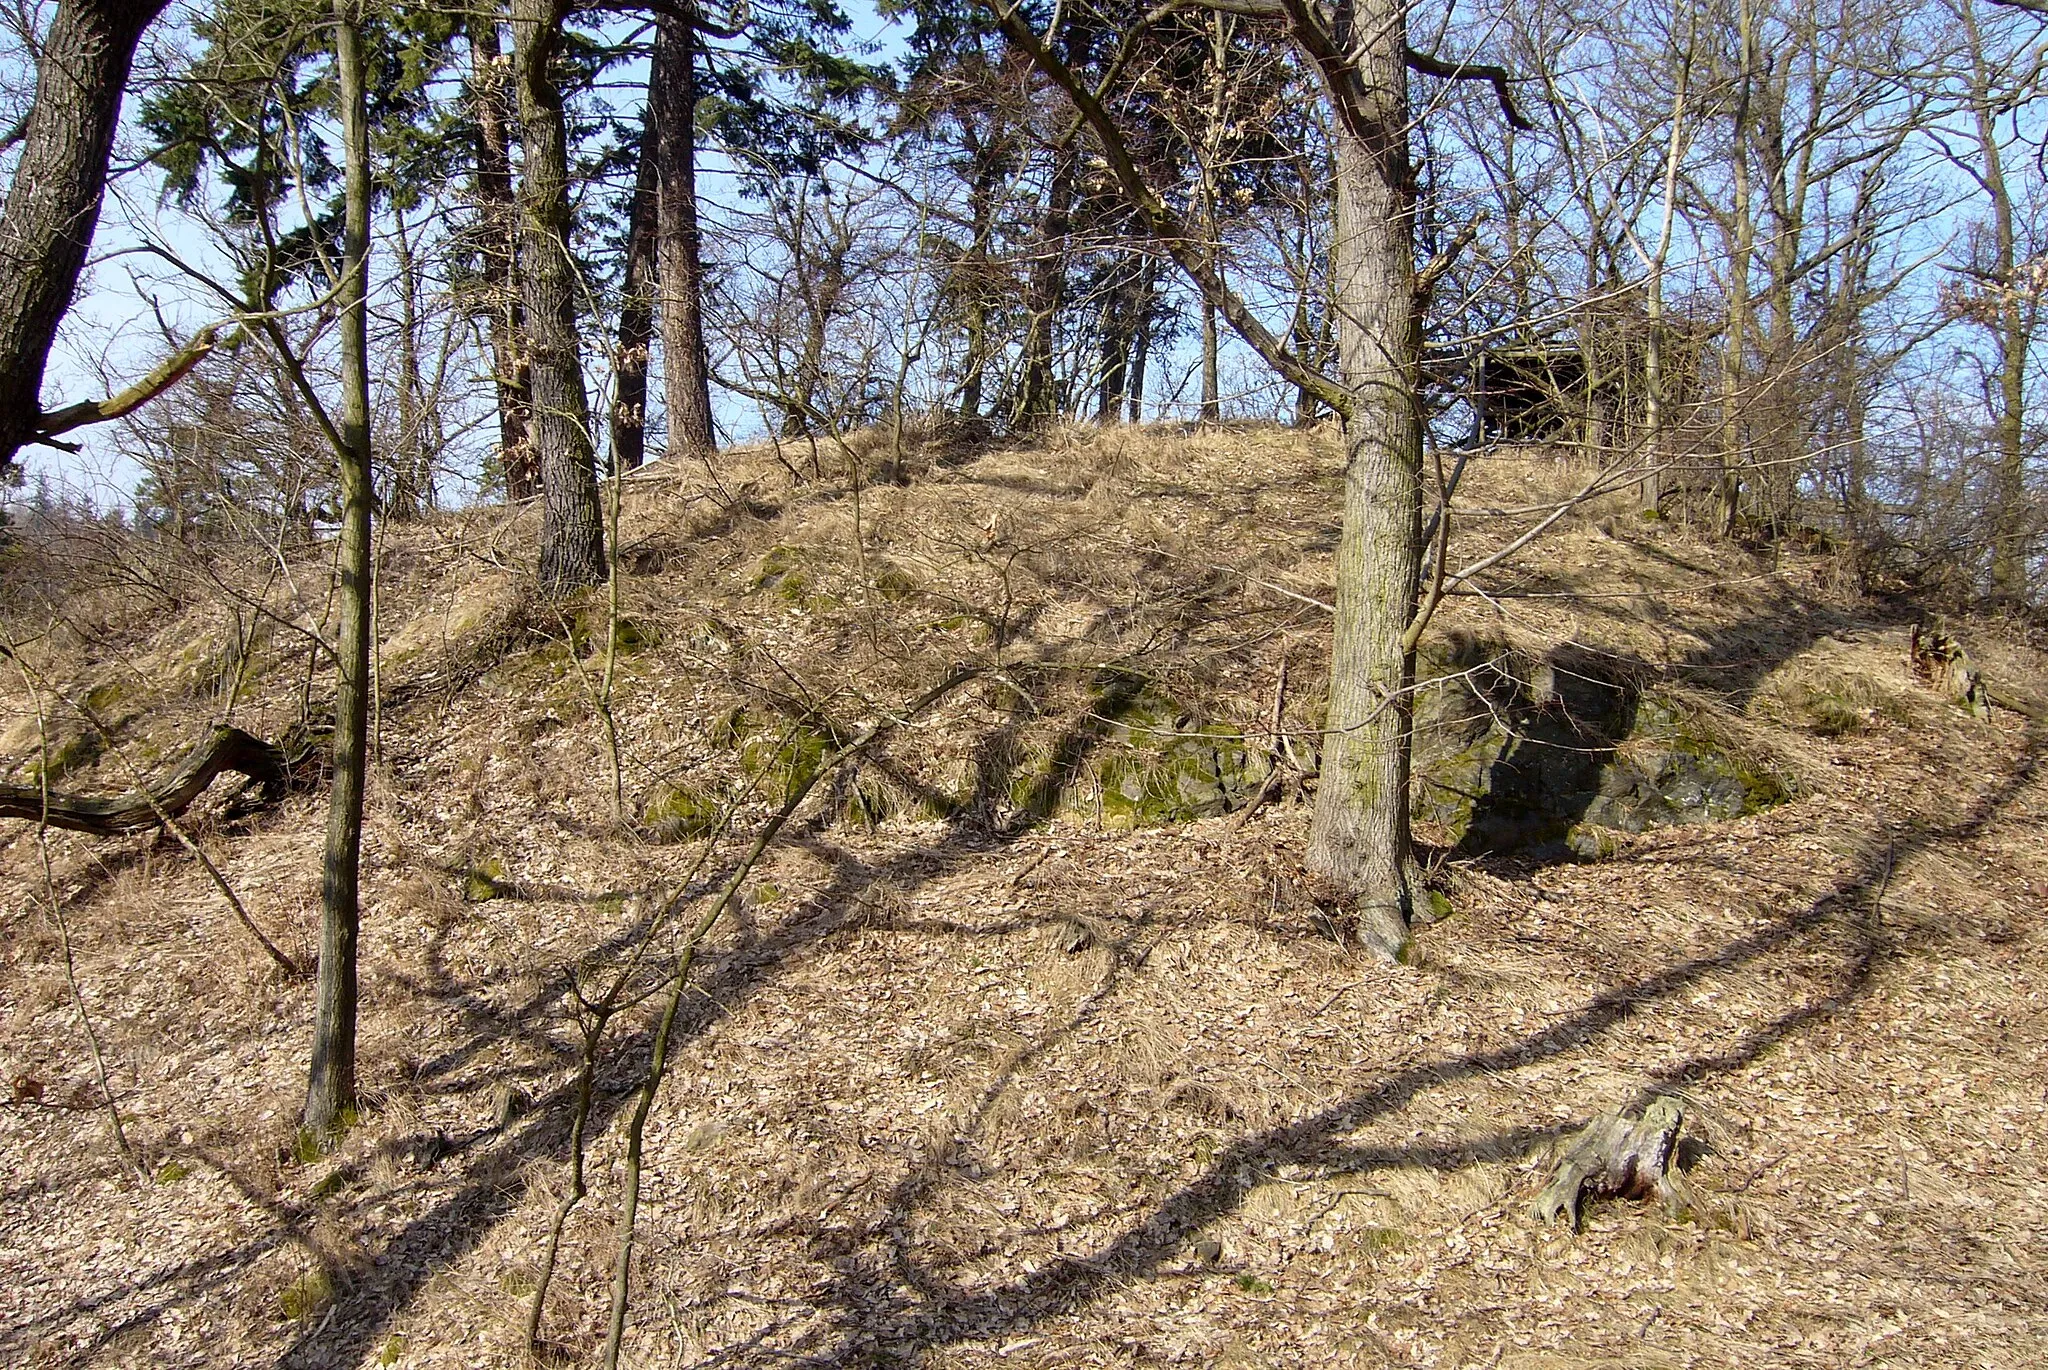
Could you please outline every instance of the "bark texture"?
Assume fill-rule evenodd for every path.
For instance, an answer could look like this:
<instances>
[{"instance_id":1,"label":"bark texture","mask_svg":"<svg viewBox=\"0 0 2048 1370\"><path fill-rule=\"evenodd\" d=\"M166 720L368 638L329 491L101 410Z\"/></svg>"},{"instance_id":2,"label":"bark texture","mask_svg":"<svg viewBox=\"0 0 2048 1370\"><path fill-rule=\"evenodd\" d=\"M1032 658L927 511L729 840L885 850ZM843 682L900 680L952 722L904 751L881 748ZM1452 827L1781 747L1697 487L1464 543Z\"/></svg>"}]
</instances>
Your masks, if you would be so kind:
<instances>
[{"instance_id":1,"label":"bark texture","mask_svg":"<svg viewBox=\"0 0 2048 1370\"><path fill-rule=\"evenodd\" d=\"M609 425L611 468L615 475L638 468L644 461L648 365L653 334L653 292L658 288L656 250L658 205L655 169L657 133L651 121L643 134L632 201L629 208L627 248L614 368L614 393Z\"/></svg>"},{"instance_id":2,"label":"bark texture","mask_svg":"<svg viewBox=\"0 0 2048 1370\"><path fill-rule=\"evenodd\" d=\"M140 35L165 7L161 0L64 0L53 17L38 62L35 99L24 128L20 154L0 221L0 474L38 431L42 380L59 323L68 309L96 227L124 87Z\"/></svg>"},{"instance_id":3,"label":"bark texture","mask_svg":"<svg viewBox=\"0 0 2048 1370\"><path fill-rule=\"evenodd\" d=\"M595 472L588 400L580 360L575 301L576 275L569 248L572 227L566 125L561 93L550 67L560 45L562 10L552 0L513 0L511 18L515 47L514 63L524 155L520 202L521 221L520 272L530 362L532 421L543 503L539 577L543 594L559 595L604 581L603 519Z\"/></svg>"},{"instance_id":4,"label":"bark texture","mask_svg":"<svg viewBox=\"0 0 2048 1370\"><path fill-rule=\"evenodd\" d=\"M1409 834L1410 721L1413 656L1403 640L1415 607L1421 521L1421 429L1415 399L1418 347L1404 35L1399 7L1377 1L1339 8L1335 39L1355 54L1342 72L1324 71L1340 116L1336 122L1336 227L1330 258L1341 383L1352 404L1343 429L1346 464L1342 529L1336 555L1336 591L1329 713L1308 857L1310 873L1356 912L1360 940L1388 958L1402 955L1422 891Z\"/></svg>"},{"instance_id":5,"label":"bark texture","mask_svg":"<svg viewBox=\"0 0 2048 1370\"><path fill-rule=\"evenodd\" d=\"M695 144L697 103L696 36L685 12L659 16L650 83L650 103L654 111L659 240L655 250L659 272L668 446L673 453L708 456L715 446L701 305L702 271L695 177Z\"/></svg>"}]
</instances>

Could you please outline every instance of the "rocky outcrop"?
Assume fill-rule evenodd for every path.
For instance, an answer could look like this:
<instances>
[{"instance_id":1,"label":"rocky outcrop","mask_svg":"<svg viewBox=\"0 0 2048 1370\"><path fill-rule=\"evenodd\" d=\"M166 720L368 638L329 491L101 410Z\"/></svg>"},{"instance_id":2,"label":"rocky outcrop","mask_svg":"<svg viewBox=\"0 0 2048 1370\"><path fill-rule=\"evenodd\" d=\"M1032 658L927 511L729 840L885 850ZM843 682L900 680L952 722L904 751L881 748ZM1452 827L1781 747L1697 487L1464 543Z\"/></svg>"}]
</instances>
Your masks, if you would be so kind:
<instances>
[{"instance_id":1,"label":"rocky outcrop","mask_svg":"<svg viewBox=\"0 0 2048 1370\"><path fill-rule=\"evenodd\" d=\"M1722 743L1698 717L1641 683L1648 674L1625 660L1567 643L1537 655L1497 641L1454 635L1427 648L1418 664L1414 806L1416 818L1441 828L1463 852L1496 851L1560 844L1583 857L1596 857L1614 848L1614 832L1639 832L1662 824L1711 822L1740 816L1779 802L1786 796L1776 779Z\"/></svg>"}]
</instances>

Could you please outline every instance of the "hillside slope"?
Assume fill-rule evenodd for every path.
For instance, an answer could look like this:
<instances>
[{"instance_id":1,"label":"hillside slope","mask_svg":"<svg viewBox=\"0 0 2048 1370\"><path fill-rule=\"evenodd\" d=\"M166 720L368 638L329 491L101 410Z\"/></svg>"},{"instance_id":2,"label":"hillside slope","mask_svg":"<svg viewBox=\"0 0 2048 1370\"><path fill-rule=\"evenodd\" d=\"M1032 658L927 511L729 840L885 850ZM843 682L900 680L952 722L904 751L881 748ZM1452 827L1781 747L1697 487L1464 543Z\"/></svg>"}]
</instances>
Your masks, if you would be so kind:
<instances>
[{"instance_id":1,"label":"hillside slope","mask_svg":"<svg viewBox=\"0 0 2048 1370\"><path fill-rule=\"evenodd\" d=\"M1297 881L1325 660L1335 478L1331 452L1291 432L1107 430L983 453L919 453L909 485L878 483L879 447L734 454L717 472L648 467L623 496L619 631L604 600L540 607L528 591L535 512L473 511L386 533L363 946L363 1121L333 1158L295 1156L311 987L278 974L178 842L0 831L0 1360L38 1365L515 1365L549 1220L567 1187L572 1084L584 1035L575 997L631 958L672 891L701 901L760 823L833 746L967 666L983 672L816 789L712 937L649 1128L628 1355L641 1365L2035 1366L2048 1357L2039 1243L2048 1197L2031 1155L2048 1137L2040 904L2048 887L2048 797L2038 725L2006 709L1977 720L1919 685L1905 665L1911 607L1862 601L1827 557L1743 552L1596 504L1450 602L1432 628L1420 807L1450 911L1398 968L1347 951ZM0 685L0 763L67 788L116 791L225 717L269 737L322 708L313 646L326 580L317 556L202 566L159 549L107 543L37 618L11 611L21 669ZM1575 1235L1528 1218L1552 1146L1599 1113L1663 1091L1688 1103L1695 1211L1602 1203ZM602 1342L619 1203L621 1138L659 1007L650 1000L612 1022L594 1099L588 1194L570 1215L542 1332L579 1364ZM249 818L195 810L190 829L258 922L298 957L314 947L322 801L311 793ZM1452 560L1483 555L1584 474L1534 451L1474 463ZM2048 695L2048 664L2009 624L1951 623L2010 699ZM137 1182L111 1146L80 1003L150 1183ZM89 703L117 738L109 748L66 700ZM1582 685L1626 703L1589 719ZM653 965L680 935L672 919L652 933Z\"/></svg>"}]
</instances>

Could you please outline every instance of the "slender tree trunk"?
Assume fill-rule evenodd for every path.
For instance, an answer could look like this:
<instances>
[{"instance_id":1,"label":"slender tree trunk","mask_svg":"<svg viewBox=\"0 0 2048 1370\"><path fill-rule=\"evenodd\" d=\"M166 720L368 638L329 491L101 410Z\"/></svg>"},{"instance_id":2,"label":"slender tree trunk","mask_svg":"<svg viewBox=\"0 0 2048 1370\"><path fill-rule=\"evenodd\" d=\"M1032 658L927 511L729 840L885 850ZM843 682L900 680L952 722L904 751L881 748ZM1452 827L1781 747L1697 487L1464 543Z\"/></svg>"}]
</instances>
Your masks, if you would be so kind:
<instances>
[{"instance_id":1,"label":"slender tree trunk","mask_svg":"<svg viewBox=\"0 0 2048 1370\"><path fill-rule=\"evenodd\" d=\"M1731 163L1733 202L1731 214L1730 313L1722 367L1722 465L1718 493L1722 535L1733 536L1740 516L1741 463L1744 457L1746 352L1750 327L1750 271L1754 240L1754 224L1749 172L1750 113L1754 78L1754 17L1750 0L1738 0L1738 43L1740 68L1732 118Z\"/></svg>"},{"instance_id":2,"label":"slender tree trunk","mask_svg":"<svg viewBox=\"0 0 2048 1370\"><path fill-rule=\"evenodd\" d=\"M1993 476L1996 503L1990 571L1993 598L2010 604L2024 603L2029 587L2027 533L2034 511L2028 507L2025 486L2025 372L2029 354L2029 331L2022 305L2023 285L2018 272L2017 226L1996 129L1998 107L1974 3L1962 0L1956 7L1970 45L1974 130L1982 163L1979 173L1990 203L1993 258L1988 280L1980 287L1995 304L1992 327L1996 364L1992 432L1996 464Z\"/></svg>"},{"instance_id":3,"label":"slender tree trunk","mask_svg":"<svg viewBox=\"0 0 2048 1370\"><path fill-rule=\"evenodd\" d=\"M1156 290L1156 263L1148 256L1140 277L1135 308L1134 333L1128 387L1128 421L1135 425L1143 422L1147 371L1152 332Z\"/></svg>"},{"instance_id":4,"label":"slender tree trunk","mask_svg":"<svg viewBox=\"0 0 2048 1370\"><path fill-rule=\"evenodd\" d=\"M974 171L968 188L972 240L957 269L964 290L963 321L965 352L958 413L962 418L981 418L990 348L989 336L990 246L993 239L995 197L1000 184L1002 168L993 136L983 140L970 126L964 135L963 146Z\"/></svg>"},{"instance_id":5,"label":"slender tree trunk","mask_svg":"<svg viewBox=\"0 0 2048 1370\"><path fill-rule=\"evenodd\" d=\"M1016 425L1025 430L1045 424L1060 412L1055 357L1058 318L1064 306L1073 196L1077 165L1077 141L1070 139L1053 150L1053 163L1046 210L1042 223L1037 257L1033 264L1027 289L1029 317L1022 361L1023 370L1016 409Z\"/></svg>"},{"instance_id":6,"label":"slender tree trunk","mask_svg":"<svg viewBox=\"0 0 2048 1370\"><path fill-rule=\"evenodd\" d=\"M1223 13L1213 12L1207 15L1209 101L1205 114L1199 161L1198 204L1205 251L1218 267L1222 254L1220 239L1219 181L1226 135L1229 45L1235 22ZM1200 369L1201 383L1199 415L1201 422L1212 425L1221 421L1219 320L1215 301L1205 293L1201 299Z\"/></svg>"},{"instance_id":7,"label":"slender tree trunk","mask_svg":"<svg viewBox=\"0 0 2048 1370\"><path fill-rule=\"evenodd\" d=\"M1206 424L1220 423L1222 416L1220 389L1220 353L1217 311L1213 301L1204 297L1201 307L1201 391L1199 413L1201 421Z\"/></svg>"},{"instance_id":8,"label":"slender tree trunk","mask_svg":"<svg viewBox=\"0 0 2048 1370\"><path fill-rule=\"evenodd\" d=\"M1137 308L1142 264L1141 260L1119 262L1108 291L1099 331L1099 372L1096 417L1097 424L1113 424L1119 420L1126 402L1129 384L1131 356L1135 341Z\"/></svg>"},{"instance_id":9,"label":"slender tree trunk","mask_svg":"<svg viewBox=\"0 0 2048 1370\"><path fill-rule=\"evenodd\" d=\"M437 418L427 399L419 348L419 318L420 274L412 240L413 230L402 209L394 207L392 240L399 291L400 314L396 362L398 374L397 395L400 417L399 446L391 465L390 493L384 505L387 518L400 521L415 519L432 503L432 474L438 443L428 437Z\"/></svg>"},{"instance_id":10,"label":"slender tree trunk","mask_svg":"<svg viewBox=\"0 0 2048 1370\"><path fill-rule=\"evenodd\" d=\"M1421 429L1416 399L1419 344L1413 253L1413 179L1409 161L1404 12L1393 0L1344 0L1336 9L1335 39L1354 55L1352 69L1326 77L1336 107L1336 221L1331 260L1341 380L1354 406L1343 429L1346 461L1342 529L1336 555L1336 595L1329 709L1308 856L1311 873L1354 903L1363 941L1387 957L1400 956L1423 893L1409 832L1410 712L1414 654L1405 637L1415 608L1421 525Z\"/></svg>"},{"instance_id":11,"label":"slender tree trunk","mask_svg":"<svg viewBox=\"0 0 2048 1370\"><path fill-rule=\"evenodd\" d=\"M0 476L38 429L42 381L58 327L72 299L96 226L124 88L140 35L162 10L164 0L60 0L39 54L36 89L0 222Z\"/></svg>"},{"instance_id":12,"label":"slender tree trunk","mask_svg":"<svg viewBox=\"0 0 2048 1370\"><path fill-rule=\"evenodd\" d=\"M716 448L701 303L703 275L695 173L696 108L698 103L696 33L686 17L695 10L686 6L683 14L660 15L649 86L657 154L658 244L655 250L661 286L661 329L664 348L664 386L669 450L681 454L707 456Z\"/></svg>"},{"instance_id":13,"label":"slender tree trunk","mask_svg":"<svg viewBox=\"0 0 2048 1370\"><path fill-rule=\"evenodd\" d=\"M499 463L509 501L530 499L540 491L531 438L528 362L523 347L523 311L516 271L518 219L514 196L501 51L495 16L479 15L471 19L472 95L477 134L475 151L477 211L500 434Z\"/></svg>"},{"instance_id":14,"label":"slender tree trunk","mask_svg":"<svg viewBox=\"0 0 2048 1370\"><path fill-rule=\"evenodd\" d=\"M343 504L338 561L340 583L332 794L323 858L322 921L313 1048L304 1124L323 1144L350 1126L355 1108L358 903L370 677L372 464L366 331L370 185L365 71L355 0L335 0L335 41L345 167L344 252L342 286L335 303L340 319L340 485Z\"/></svg>"},{"instance_id":15,"label":"slender tree trunk","mask_svg":"<svg viewBox=\"0 0 2048 1370\"><path fill-rule=\"evenodd\" d=\"M656 253L658 210L656 171L658 135L652 117L643 131L633 198L630 202L625 267L614 368L614 394L609 425L611 468L614 475L638 468L644 460L648 364L653 331L653 292L659 288Z\"/></svg>"},{"instance_id":16,"label":"slender tree trunk","mask_svg":"<svg viewBox=\"0 0 2048 1370\"><path fill-rule=\"evenodd\" d=\"M543 594L556 595L604 581L603 518L595 473L588 401L581 367L575 295L576 277L569 247L572 228L566 126L560 91L550 67L559 45L562 13L556 0L513 0L511 11L524 161L520 200L522 227L520 271L531 359L531 399L543 505L539 579Z\"/></svg>"}]
</instances>

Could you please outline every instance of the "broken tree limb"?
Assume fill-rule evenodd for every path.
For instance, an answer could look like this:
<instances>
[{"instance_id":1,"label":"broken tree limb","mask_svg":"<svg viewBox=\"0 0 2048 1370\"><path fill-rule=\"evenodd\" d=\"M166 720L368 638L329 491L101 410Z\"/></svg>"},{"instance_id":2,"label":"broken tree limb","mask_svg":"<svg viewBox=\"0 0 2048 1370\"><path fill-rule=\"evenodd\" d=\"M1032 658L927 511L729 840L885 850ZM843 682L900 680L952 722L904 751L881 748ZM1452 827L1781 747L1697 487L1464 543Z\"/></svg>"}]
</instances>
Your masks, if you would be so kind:
<instances>
[{"instance_id":1,"label":"broken tree limb","mask_svg":"<svg viewBox=\"0 0 2048 1370\"><path fill-rule=\"evenodd\" d=\"M42 415L37 422L37 440L47 443L56 436L82 427L115 419L134 411L174 386L217 346L219 325L207 326L140 380L122 391L103 400L79 402Z\"/></svg>"},{"instance_id":2,"label":"broken tree limb","mask_svg":"<svg viewBox=\"0 0 2048 1370\"><path fill-rule=\"evenodd\" d=\"M161 781L136 791L109 797L88 797L46 793L40 786L0 785L0 817L48 822L49 826L99 836L114 836L159 827L165 817L176 818L225 771L241 774L256 783L264 800L276 799L290 786L294 769L284 751L236 727L217 726L207 740Z\"/></svg>"},{"instance_id":3,"label":"broken tree limb","mask_svg":"<svg viewBox=\"0 0 2048 1370\"><path fill-rule=\"evenodd\" d=\"M1679 1101L1664 1095L1653 1100L1637 1118L1619 1111L1601 1115L1580 1132L1559 1157L1554 1174L1532 1204L1532 1214L1538 1222L1553 1223L1563 1218L1577 1231L1581 1204L1589 1198L1606 1196L1641 1199L1657 1196L1674 1215L1686 1206L1689 1192L1674 1163L1677 1137L1685 1116Z\"/></svg>"}]
</instances>

